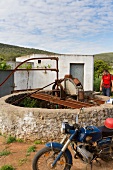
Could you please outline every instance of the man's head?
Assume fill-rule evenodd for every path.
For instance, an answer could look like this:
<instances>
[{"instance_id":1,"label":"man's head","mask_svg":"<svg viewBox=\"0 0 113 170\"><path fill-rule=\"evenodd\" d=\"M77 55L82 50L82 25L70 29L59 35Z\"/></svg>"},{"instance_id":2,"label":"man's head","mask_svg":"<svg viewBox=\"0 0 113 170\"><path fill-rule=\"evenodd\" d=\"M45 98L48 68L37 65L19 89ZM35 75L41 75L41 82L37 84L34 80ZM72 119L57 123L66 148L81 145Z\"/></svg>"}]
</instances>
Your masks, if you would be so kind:
<instances>
[{"instance_id":1,"label":"man's head","mask_svg":"<svg viewBox=\"0 0 113 170\"><path fill-rule=\"evenodd\" d=\"M105 69L103 71L103 75L105 75L109 74L109 71Z\"/></svg>"}]
</instances>

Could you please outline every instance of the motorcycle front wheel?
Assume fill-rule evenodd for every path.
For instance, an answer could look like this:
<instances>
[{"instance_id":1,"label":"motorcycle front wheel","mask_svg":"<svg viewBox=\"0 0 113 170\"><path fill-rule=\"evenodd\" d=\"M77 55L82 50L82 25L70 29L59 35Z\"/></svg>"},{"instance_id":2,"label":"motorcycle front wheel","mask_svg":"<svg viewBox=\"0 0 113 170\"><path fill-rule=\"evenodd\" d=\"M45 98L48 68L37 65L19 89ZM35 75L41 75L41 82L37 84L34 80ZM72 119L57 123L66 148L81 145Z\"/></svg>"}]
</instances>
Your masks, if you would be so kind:
<instances>
[{"instance_id":1,"label":"motorcycle front wheel","mask_svg":"<svg viewBox=\"0 0 113 170\"><path fill-rule=\"evenodd\" d=\"M54 167L51 167L51 166L55 159L58 155L60 151L61 150L57 149L45 147L45 148L42 149L38 152L37 153L34 158L33 161L32 166L33 170L48 170L52 169L57 170L70 170L71 166L71 165L68 164L68 158L66 154L65 153L61 156L60 161L59 159Z\"/></svg>"}]
</instances>

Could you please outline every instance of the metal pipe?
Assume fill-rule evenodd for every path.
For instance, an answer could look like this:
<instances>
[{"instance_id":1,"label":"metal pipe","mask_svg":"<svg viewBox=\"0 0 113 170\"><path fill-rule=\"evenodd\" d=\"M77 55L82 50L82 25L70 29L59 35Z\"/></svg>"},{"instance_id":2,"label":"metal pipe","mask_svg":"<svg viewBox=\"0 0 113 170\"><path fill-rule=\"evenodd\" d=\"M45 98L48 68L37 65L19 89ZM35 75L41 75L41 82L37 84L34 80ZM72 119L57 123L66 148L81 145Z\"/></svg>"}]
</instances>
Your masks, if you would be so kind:
<instances>
[{"instance_id":1,"label":"metal pipe","mask_svg":"<svg viewBox=\"0 0 113 170\"><path fill-rule=\"evenodd\" d=\"M50 71L48 70L52 71L56 71L57 73L57 69L53 69L43 68L38 68L36 69L18 69L15 71L38 71L36 70L40 71L45 70Z\"/></svg>"},{"instance_id":2,"label":"metal pipe","mask_svg":"<svg viewBox=\"0 0 113 170\"><path fill-rule=\"evenodd\" d=\"M56 63L56 67L58 71L57 70L57 81L59 77L58 76L58 72L59 72L58 67L58 59L57 57Z\"/></svg>"}]
</instances>

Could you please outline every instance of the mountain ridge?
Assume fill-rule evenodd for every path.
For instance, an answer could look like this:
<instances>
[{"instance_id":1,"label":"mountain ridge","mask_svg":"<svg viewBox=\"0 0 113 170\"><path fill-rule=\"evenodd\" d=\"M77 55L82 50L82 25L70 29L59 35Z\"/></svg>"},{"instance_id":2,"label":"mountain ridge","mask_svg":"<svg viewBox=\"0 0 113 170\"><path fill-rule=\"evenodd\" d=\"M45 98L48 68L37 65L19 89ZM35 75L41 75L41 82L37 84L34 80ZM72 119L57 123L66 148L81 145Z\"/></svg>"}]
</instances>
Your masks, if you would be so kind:
<instances>
[{"instance_id":1,"label":"mountain ridge","mask_svg":"<svg viewBox=\"0 0 113 170\"><path fill-rule=\"evenodd\" d=\"M4 60L8 61L10 60L15 61L16 58L19 57L26 55L35 54L40 54L55 55L62 55L57 53L56 53L43 50L41 50L33 48L23 47L12 45L0 43L0 59L6 59ZM110 53L105 53L95 54L94 56L94 60L103 60L109 63L113 63L113 52L108 52Z\"/></svg>"},{"instance_id":2,"label":"mountain ridge","mask_svg":"<svg viewBox=\"0 0 113 170\"><path fill-rule=\"evenodd\" d=\"M16 58L19 57L26 55L35 54L45 54L50 55L55 54L53 55L57 54L57 53L46 51L33 48L22 47L13 45L6 44L0 43L0 59L6 59L4 60L8 61L10 60L15 61Z\"/></svg>"}]
</instances>

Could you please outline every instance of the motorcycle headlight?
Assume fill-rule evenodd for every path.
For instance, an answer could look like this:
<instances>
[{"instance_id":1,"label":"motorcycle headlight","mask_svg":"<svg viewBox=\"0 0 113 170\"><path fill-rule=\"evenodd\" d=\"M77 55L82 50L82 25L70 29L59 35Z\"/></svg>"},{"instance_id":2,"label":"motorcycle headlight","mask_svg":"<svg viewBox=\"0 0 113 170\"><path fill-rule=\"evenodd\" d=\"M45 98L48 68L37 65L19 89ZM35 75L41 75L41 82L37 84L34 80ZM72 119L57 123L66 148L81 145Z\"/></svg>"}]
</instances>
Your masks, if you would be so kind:
<instances>
[{"instance_id":1,"label":"motorcycle headlight","mask_svg":"<svg viewBox=\"0 0 113 170\"><path fill-rule=\"evenodd\" d=\"M61 133L64 134L65 134L65 128L66 130L65 125L65 123L63 122L61 126Z\"/></svg>"}]
</instances>

